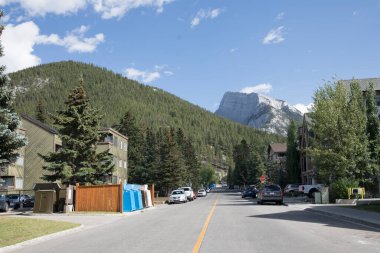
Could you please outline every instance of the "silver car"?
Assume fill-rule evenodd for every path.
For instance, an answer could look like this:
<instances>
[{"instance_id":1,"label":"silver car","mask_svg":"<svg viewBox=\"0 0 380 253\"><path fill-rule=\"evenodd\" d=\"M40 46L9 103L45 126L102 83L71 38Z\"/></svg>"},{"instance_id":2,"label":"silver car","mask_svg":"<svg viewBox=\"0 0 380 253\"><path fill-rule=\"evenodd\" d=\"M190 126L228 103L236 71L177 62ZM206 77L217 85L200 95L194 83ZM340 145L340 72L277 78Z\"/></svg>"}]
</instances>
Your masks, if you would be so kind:
<instances>
[{"instance_id":1,"label":"silver car","mask_svg":"<svg viewBox=\"0 0 380 253\"><path fill-rule=\"evenodd\" d=\"M266 202L273 202L277 204L283 204L283 193L280 186L275 184L270 184L272 185L266 185L261 188L258 194L258 197L257 204L261 204L261 205Z\"/></svg>"},{"instance_id":2,"label":"silver car","mask_svg":"<svg viewBox=\"0 0 380 253\"><path fill-rule=\"evenodd\" d=\"M182 190L174 190L169 197L169 201L168 199L169 204L176 203L185 203L187 202L187 198L185 192Z\"/></svg>"}]
</instances>

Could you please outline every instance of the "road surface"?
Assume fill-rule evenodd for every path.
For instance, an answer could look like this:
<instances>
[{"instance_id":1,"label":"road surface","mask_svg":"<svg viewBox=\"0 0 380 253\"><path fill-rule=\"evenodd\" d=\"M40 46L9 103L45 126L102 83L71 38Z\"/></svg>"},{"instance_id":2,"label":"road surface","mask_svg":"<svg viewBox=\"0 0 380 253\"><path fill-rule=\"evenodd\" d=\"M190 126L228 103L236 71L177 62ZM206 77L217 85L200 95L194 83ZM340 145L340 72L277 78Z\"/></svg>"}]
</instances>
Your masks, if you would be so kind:
<instances>
[{"instance_id":1,"label":"road surface","mask_svg":"<svg viewBox=\"0 0 380 253\"><path fill-rule=\"evenodd\" d=\"M184 204L164 205L153 210L136 215L123 217L104 224L39 243L18 249L14 252L31 252L35 253L54 252L78 252L147 252L180 253L193 252L212 253L237 252L241 253L248 252L290 252L294 253L329 252L379 252L380 246L380 231L372 228L298 209L297 206L256 205L253 200L242 199L238 193L211 193L205 198L199 198L195 201Z\"/></svg>"}]
</instances>

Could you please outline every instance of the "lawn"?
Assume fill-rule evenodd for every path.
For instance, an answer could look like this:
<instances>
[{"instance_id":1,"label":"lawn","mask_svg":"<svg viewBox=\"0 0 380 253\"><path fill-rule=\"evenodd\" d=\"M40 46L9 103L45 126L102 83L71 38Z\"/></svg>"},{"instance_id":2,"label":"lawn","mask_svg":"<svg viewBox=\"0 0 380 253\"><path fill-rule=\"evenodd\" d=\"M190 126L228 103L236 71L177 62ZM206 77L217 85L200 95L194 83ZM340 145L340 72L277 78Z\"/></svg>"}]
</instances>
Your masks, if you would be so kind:
<instances>
[{"instance_id":1,"label":"lawn","mask_svg":"<svg viewBox=\"0 0 380 253\"><path fill-rule=\"evenodd\" d=\"M53 221L41 219L26 218L12 217L0 217L0 248L6 246L12 245L17 243L31 239L49 234L72 228L79 226L79 224L64 222Z\"/></svg>"},{"instance_id":2,"label":"lawn","mask_svg":"<svg viewBox=\"0 0 380 253\"><path fill-rule=\"evenodd\" d=\"M358 210L362 210L367 211L376 212L380 213L380 204L373 204L369 205L362 205L350 207L355 209Z\"/></svg>"}]
</instances>

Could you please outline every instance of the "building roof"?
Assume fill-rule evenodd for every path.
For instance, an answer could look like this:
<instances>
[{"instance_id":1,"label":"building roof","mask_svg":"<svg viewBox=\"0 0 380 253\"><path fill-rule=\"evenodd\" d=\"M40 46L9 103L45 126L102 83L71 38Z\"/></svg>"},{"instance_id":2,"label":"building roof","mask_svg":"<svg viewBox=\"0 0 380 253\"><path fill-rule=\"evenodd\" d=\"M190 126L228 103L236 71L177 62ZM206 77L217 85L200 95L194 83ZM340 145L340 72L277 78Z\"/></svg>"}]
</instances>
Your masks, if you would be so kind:
<instances>
[{"instance_id":1,"label":"building roof","mask_svg":"<svg viewBox=\"0 0 380 253\"><path fill-rule=\"evenodd\" d=\"M127 140L128 140L128 137L122 134L114 129L110 128L102 128L97 131L106 132L112 132L112 133L121 137Z\"/></svg>"},{"instance_id":2,"label":"building roof","mask_svg":"<svg viewBox=\"0 0 380 253\"><path fill-rule=\"evenodd\" d=\"M360 86L362 91L364 91L368 90L369 84L369 83L373 83L374 87L374 90L380 90L380 78L370 78L358 79L352 78L354 79L346 80L340 80L347 86L349 86L351 82L358 82Z\"/></svg>"},{"instance_id":3,"label":"building roof","mask_svg":"<svg viewBox=\"0 0 380 253\"><path fill-rule=\"evenodd\" d=\"M270 149L272 149L274 153L286 153L287 151L287 144L285 143L273 143L269 145L270 147Z\"/></svg>"},{"instance_id":4,"label":"building roof","mask_svg":"<svg viewBox=\"0 0 380 253\"><path fill-rule=\"evenodd\" d=\"M49 132L53 134L58 134L58 131L55 129L46 124L45 124L40 121L29 116L25 114L21 114L21 118L22 118L32 123Z\"/></svg>"}]
</instances>

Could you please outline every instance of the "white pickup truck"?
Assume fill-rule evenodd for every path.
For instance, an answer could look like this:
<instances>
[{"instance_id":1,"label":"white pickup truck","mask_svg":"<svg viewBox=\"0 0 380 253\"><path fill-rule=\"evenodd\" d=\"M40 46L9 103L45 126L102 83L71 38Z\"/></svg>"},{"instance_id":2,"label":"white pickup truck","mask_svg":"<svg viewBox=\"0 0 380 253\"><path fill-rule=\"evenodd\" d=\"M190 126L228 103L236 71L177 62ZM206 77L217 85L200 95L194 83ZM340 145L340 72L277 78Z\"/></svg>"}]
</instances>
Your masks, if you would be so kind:
<instances>
[{"instance_id":1,"label":"white pickup truck","mask_svg":"<svg viewBox=\"0 0 380 253\"><path fill-rule=\"evenodd\" d=\"M309 197L309 198L313 198L315 192L320 192L321 190L324 186L323 184L313 184L311 185L300 185L299 187L299 191L303 193Z\"/></svg>"},{"instance_id":2,"label":"white pickup truck","mask_svg":"<svg viewBox=\"0 0 380 253\"><path fill-rule=\"evenodd\" d=\"M178 189L182 189L185 193L186 197L187 197L188 201L190 201L194 200L194 193L191 187L182 187Z\"/></svg>"}]
</instances>

